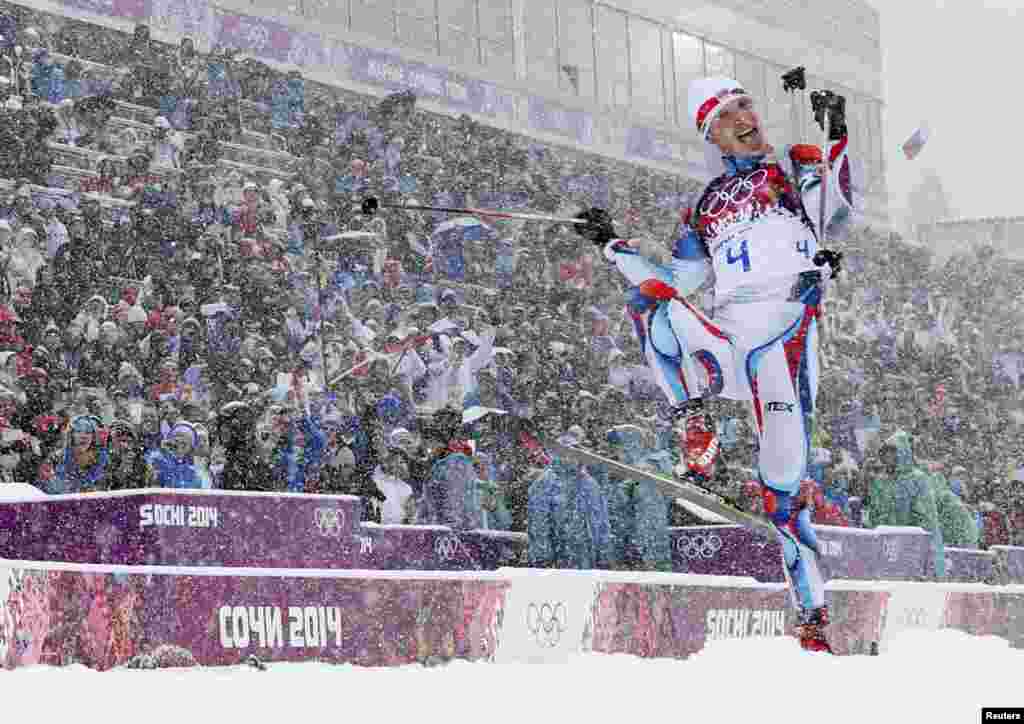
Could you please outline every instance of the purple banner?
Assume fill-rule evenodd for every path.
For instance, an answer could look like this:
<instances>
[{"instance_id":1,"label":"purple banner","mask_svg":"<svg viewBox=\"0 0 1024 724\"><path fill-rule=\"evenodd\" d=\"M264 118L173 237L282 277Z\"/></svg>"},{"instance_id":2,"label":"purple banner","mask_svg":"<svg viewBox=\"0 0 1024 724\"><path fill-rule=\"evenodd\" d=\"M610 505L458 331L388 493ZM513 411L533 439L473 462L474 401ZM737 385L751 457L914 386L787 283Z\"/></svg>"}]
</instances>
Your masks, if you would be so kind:
<instances>
[{"instance_id":1,"label":"purple banner","mask_svg":"<svg viewBox=\"0 0 1024 724\"><path fill-rule=\"evenodd\" d=\"M659 161L674 162L682 160L681 154L678 148L678 141L673 139L670 135L653 128L635 126L628 129L626 140L626 155Z\"/></svg>"},{"instance_id":2,"label":"purple banner","mask_svg":"<svg viewBox=\"0 0 1024 724\"><path fill-rule=\"evenodd\" d=\"M293 33L286 25L261 17L235 14L218 11L218 28L215 41L221 45L243 49L248 53L261 58L270 59L283 63L290 62L290 55Z\"/></svg>"},{"instance_id":3,"label":"purple banner","mask_svg":"<svg viewBox=\"0 0 1024 724\"><path fill-rule=\"evenodd\" d=\"M354 567L370 570L410 570L443 571L492 570L502 566L524 566L524 554L527 548L525 534L484 531L455 532L444 526L380 526L372 524L362 524L359 536L359 556Z\"/></svg>"},{"instance_id":4,"label":"purple banner","mask_svg":"<svg viewBox=\"0 0 1024 724\"><path fill-rule=\"evenodd\" d=\"M477 194L477 202L480 208L495 209L524 209L529 208L532 200L527 192L496 192L482 191Z\"/></svg>"},{"instance_id":5,"label":"purple banner","mask_svg":"<svg viewBox=\"0 0 1024 724\"><path fill-rule=\"evenodd\" d=\"M827 526L814 526L822 555L820 561L823 575L826 580L838 579L867 580L876 579L881 553L881 541L873 532L863 529Z\"/></svg>"},{"instance_id":6,"label":"purple banner","mask_svg":"<svg viewBox=\"0 0 1024 724\"><path fill-rule=\"evenodd\" d=\"M880 548L879 563L874 576L877 580L923 580L934 574L934 557L932 553L931 538L929 534L918 528L897 528L881 526L874 530L880 540Z\"/></svg>"},{"instance_id":7,"label":"purple banner","mask_svg":"<svg viewBox=\"0 0 1024 724\"><path fill-rule=\"evenodd\" d=\"M0 663L7 668L36 664L65 664L75 660L101 670L128 663L139 654L158 658L168 652L176 664L237 665L253 654L264 660L289 661L316 660L372 666L407 664L430 657L480 659L494 655L500 618L508 585L506 581L435 577L421 580L355 577L284 577L272 574L244 576L215 575L108 573L0 568Z\"/></svg>"},{"instance_id":8,"label":"purple banner","mask_svg":"<svg viewBox=\"0 0 1024 724\"><path fill-rule=\"evenodd\" d=\"M395 90L412 90L418 95L442 101L454 108L485 115L511 115L514 111L514 99L512 95L502 91L492 84L457 75L441 67L407 61L397 55L353 46L348 46L349 73L354 80Z\"/></svg>"},{"instance_id":9,"label":"purple banner","mask_svg":"<svg viewBox=\"0 0 1024 724\"><path fill-rule=\"evenodd\" d=\"M149 0L150 6L149 15L149 23L153 33L162 33L177 37L191 36L198 48L207 50L212 47L217 33L217 11L210 3L203 0Z\"/></svg>"},{"instance_id":10,"label":"purple banner","mask_svg":"<svg viewBox=\"0 0 1024 724\"><path fill-rule=\"evenodd\" d=\"M585 112L566 109L540 98L531 96L528 101L529 124L532 129L568 137L583 145L590 145L594 143L594 131L595 125L593 116Z\"/></svg>"},{"instance_id":11,"label":"purple banner","mask_svg":"<svg viewBox=\"0 0 1024 724\"><path fill-rule=\"evenodd\" d=\"M149 5L147 0L60 0L63 5L79 10L103 16L141 20L148 18L149 14Z\"/></svg>"},{"instance_id":12,"label":"purple banner","mask_svg":"<svg viewBox=\"0 0 1024 724\"><path fill-rule=\"evenodd\" d=\"M989 550L995 554L999 563L999 569L1001 576L1005 578L1004 583L1024 584L1024 547L1004 546L991 546Z\"/></svg>"},{"instance_id":13,"label":"purple banner","mask_svg":"<svg viewBox=\"0 0 1024 724\"><path fill-rule=\"evenodd\" d=\"M965 582L995 583L996 573L995 554L987 551L945 547L945 571L947 580Z\"/></svg>"},{"instance_id":14,"label":"purple banner","mask_svg":"<svg viewBox=\"0 0 1024 724\"><path fill-rule=\"evenodd\" d=\"M781 550L777 542L773 539L739 526L697 526L670 529L673 551L673 567L674 571L699 574L747 576L766 582L781 582L783 578L781 567ZM872 530L826 526L814 526L820 545L822 572L826 580L837 579L868 580L887 578L879 573L881 567L882 539ZM920 560L902 564L901 571L916 570L920 565ZM898 564L888 564L891 569ZM907 549L909 555L914 549Z\"/></svg>"},{"instance_id":15,"label":"purple banner","mask_svg":"<svg viewBox=\"0 0 1024 724\"><path fill-rule=\"evenodd\" d=\"M494 573L395 575L320 571L308 576L283 575L272 570L210 575L194 570L112 568L80 570L73 565L40 564L36 567L0 567L0 667L82 664L102 670L119 666L234 665L253 655L264 661L322 661L370 666L396 666L435 659L493 660L509 644L525 653L551 647L642 656L684 658L701 651L709 640L793 635L793 611L783 586L695 584L659 574L629 582L597 579L585 600L564 597L576 578L572 572L515 580ZM885 637L887 626L907 626L906 622L890 621L890 592L838 587L825 593L830 612L829 642L836 654L870 654ZM1005 591L940 591L941 625L979 635L996 635L1016 646L1024 645L1024 595ZM545 628L537 611L548 607L561 625ZM580 639L561 641L557 633L572 630ZM588 626L572 626L580 615L590 620Z\"/></svg>"},{"instance_id":16,"label":"purple banner","mask_svg":"<svg viewBox=\"0 0 1024 724\"><path fill-rule=\"evenodd\" d=\"M577 175L563 178L561 182L562 190L568 194L584 196L593 206L606 207L611 203L611 187L607 177L592 175Z\"/></svg>"},{"instance_id":17,"label":"purple banner","mask_svg":"<svg viewBox=\"0 0 1024 724\"><path fill-rule=\"evenodd\" d=\"M769 638L793 635L794 615L785 590L736 587L730 588L629 583L606 583L601 586L594 609L593 650L602 653L626 653L639 656L684 658L698 652L711 640L743 638ZM840 591L827 591L826 600L830 610L829 643L838 655L868 654L881 638L888 594L877 591Z\"/></svg>"},{"instance_id":18,"label":"purple banner","mask_svg":"<svg viewBox=\"0 0 1024 724\"><path fill-rule=\"evenodd\" d=\"M683 573L736 576L748 576L762 582L779 582L783 580L781 565L781 551L776 541L740 526L697 526L670 529L674 571Z\"/></svg>"},{"instance_id":19,"label":"purple banner","mask_svg":"<svg viewBox=\"0 0 1024 724\"><path fill-rule=\"evenodd\" d=\"M288 568L320 568L390 570L480 570L520 564L526 547L525 534L478 531L456 533L442 526L381 526L359 523L360 502L356 497L151 490L128 493L61 496L20 503L0 503L0 559L130 565L234 566Z\"/></svg>"},{"instance_id":20,"label":"purple banner","mask_svg":"<svg viewBox=\"0 0 1024 724\"><path fill-rule=\"evenodd\" d=\"M19 560L48 560L86 563L281 567L356 566L359 561L359 500L352 496L332 496L213 493L152 490L128 493L57 496L29 502L0 504L0 558Z\"/></svg>"}]
</instances>

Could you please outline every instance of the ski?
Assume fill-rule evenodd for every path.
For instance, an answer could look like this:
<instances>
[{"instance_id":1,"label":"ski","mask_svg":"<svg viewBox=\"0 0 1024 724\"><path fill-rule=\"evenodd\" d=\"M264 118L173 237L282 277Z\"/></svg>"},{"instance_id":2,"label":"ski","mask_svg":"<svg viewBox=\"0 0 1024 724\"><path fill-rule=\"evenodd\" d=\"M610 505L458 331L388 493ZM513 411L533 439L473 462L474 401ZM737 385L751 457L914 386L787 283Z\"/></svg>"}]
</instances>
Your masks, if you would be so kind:
<instances>
[{"instance_id":1,"label":"ski","mask_svg":"<svg viewBox=\"0 0 1024 724\"><path fill-rule=\"evenodd\" d=\"M621 476L635 480L644 480L652 482L663 495L673 499L678 498L711 511L732 522L768 536L775 540L775 528L768 520L744 511L723 501L709 491L704 491L676 480L616 461L579 447L563 445L554 441L544 441L544 446L552 452L582 464L602 465Z\"/></svg>"}]
</instances>

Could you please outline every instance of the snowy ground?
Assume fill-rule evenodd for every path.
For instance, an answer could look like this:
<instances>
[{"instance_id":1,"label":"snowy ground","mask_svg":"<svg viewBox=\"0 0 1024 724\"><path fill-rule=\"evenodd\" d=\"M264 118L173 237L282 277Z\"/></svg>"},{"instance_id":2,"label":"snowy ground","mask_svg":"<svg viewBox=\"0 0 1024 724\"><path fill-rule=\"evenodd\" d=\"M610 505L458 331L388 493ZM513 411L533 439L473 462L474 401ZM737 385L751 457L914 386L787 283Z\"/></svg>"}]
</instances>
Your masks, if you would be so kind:
<instances>
[{"instance_id":1,"label":"snowy ground","mask_svg":"<svg viewBox=\"0 0 1024 724\"><path fill-rule=\"evenodd\" d=\"M365 669L314 664L271 664L265 673L243 667L204 670L95 672L82 668L57 669L41 668L0 672L0 698L6 722L187 722L303 724L307 722L473 722L477 724L511 721L533 724L584 722L647 723L652 716L664 722L808 722L874 724L903 721L956 723L979 722L981 706L1024 706L1024 651L1013 650L1001 639L973 637L950 630L903 633L883 656L837 658L801 652L793 639L717 641L688 661L642 660L628 656L584 655L564 665L507 665L458 663L436 668Z\"/></svg>"}]
</instances>

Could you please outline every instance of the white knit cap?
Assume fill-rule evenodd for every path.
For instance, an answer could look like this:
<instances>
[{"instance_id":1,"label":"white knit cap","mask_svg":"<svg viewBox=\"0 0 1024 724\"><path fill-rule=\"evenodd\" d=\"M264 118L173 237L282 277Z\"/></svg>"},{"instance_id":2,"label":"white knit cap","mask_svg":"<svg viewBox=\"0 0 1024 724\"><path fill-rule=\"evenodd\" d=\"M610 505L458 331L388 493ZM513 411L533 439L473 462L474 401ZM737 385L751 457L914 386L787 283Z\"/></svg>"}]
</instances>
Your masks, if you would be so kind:
<instances>
[{"instance_id":1,"label":"white knit cap","mask_svg":"<svg viewBox=\"0 0 1024 724\"><path fill-rule=\"evenodd\" d=\"M690 84L688 94L688 108L690 120L703 140L707 141L709 131L714 120L728 104L736 100L750 97L742 88L741 84L736 80L724 77L712 77L694 80Z\"/></svg>"}]
</instances>

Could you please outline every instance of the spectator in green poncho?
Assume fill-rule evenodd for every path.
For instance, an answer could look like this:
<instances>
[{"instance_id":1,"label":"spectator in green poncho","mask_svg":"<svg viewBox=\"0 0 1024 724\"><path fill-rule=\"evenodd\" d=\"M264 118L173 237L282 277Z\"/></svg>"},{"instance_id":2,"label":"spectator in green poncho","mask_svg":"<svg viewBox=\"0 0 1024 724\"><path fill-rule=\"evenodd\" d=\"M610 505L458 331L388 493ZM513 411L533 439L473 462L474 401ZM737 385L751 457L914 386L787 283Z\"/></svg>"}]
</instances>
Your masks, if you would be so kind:
<instances>
[{"instance_id":1,"label":"spectator in green poncho","mask_svg":"<svg viewBox=\"0 0 1024 724\"><path fill-rule=\"evenodd\" d=\"M945 545L951 547L977 549L979 544L979 533L975 518L959 495L954 491L953 487L941 473L934 473L931 478L932 488L935 494L939 521ZM962 482L960 487L962 495Z\"/></svg>"},{"instance_id":2,"label":"spectator in green poncho","mask_svg":"<svg viewBox=\"0 0 1024 724\"><path fill-rule=\"evenodd\" d=\"M930 476L914 463L911 436L900 429L882 444L878 454L882 477L871 480L865 507L868 527L887 526L916 526L930 532L932 536L936 575L941 578L945 576L945 564L943 532L940 522L937 503Z\"/></svg>"}]
</instances>

